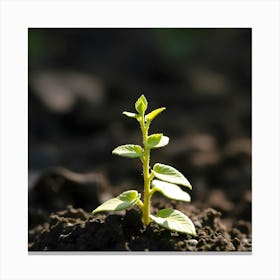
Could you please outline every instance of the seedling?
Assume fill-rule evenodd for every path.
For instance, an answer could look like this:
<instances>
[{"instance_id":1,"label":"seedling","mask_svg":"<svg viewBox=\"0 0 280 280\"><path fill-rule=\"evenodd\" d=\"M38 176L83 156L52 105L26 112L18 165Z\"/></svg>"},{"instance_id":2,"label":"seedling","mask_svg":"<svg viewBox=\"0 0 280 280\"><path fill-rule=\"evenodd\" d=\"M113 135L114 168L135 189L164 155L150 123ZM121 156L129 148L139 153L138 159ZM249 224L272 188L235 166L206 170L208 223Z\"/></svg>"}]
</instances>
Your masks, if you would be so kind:
<instances>
[{"instance_id":1,"label":"seedling","mask_svg":"<svg viewBox=\"0 0 280 280\"><path fill-rule=\"evenodd\" d=\"M140 198L141 194L134 190L129 190L124 192L118 196L107 201L102 204L95 209L92 214L105 211L118 211L130 208L134 205L138 205L142 211L142 221L147 226L151 221L156 223L160 226L167 229L188 234L195 236L196 234L195 228L190 218L178 210L170 208L160 210L155 216L150 213L151 198L155 192L159 192L168 198L188 202L191 200L190 195L179 187L180 186L192 189L190 182L186 179L182 173L170 166L159 163L157 163L150 170L150 150L166 146L169 142L169 138L161 133L148 135L148 131L151 123L160 113L166 109L165 107L158 108L145 115L148 105L148 103L144 95L141 95L134 105L137 113L125 112L122 113L128 117L133 118L139 122L143 139L143 146L132 144L128 144L120 146L114 149L112 153L123 157L134 158L139 158L143 166L144 194L143 202Z\"/></svg>"}]
</instances>

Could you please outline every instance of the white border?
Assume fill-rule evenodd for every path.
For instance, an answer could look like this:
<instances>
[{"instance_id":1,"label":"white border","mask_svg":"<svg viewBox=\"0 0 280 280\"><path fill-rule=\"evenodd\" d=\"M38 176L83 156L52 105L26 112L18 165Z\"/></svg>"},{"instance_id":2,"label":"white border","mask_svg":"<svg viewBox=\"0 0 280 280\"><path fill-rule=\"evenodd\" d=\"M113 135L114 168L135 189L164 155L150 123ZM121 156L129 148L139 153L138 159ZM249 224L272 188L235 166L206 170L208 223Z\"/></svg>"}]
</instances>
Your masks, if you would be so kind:
<instances>
[{"instance_id":1,"label":"white border","mask_svg":"<svg viewBox=\"0 0 280 280\"><path fill-rule=\"evenodd\" d=\"M1 1L0 25L1 29L1 101L1 204L0 275L1 279L110 279L216 279L280 279L279 264L279 169L279 43L279 2L270 0L262 1L245 0L241 1L87 1L7 1ZM32 255L27 254L27 27L111 27L253 27L253 255L247 255L151 255ZM264 208L268 215L263 216Z\"/></svg>"}]
</instances>

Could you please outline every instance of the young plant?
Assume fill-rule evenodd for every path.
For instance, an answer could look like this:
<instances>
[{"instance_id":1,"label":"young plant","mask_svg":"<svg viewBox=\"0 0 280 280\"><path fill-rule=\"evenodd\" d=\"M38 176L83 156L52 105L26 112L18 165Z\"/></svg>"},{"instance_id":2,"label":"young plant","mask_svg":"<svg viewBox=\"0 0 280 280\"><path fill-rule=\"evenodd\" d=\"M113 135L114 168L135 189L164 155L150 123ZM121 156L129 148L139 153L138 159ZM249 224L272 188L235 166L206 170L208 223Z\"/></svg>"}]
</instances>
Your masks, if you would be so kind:
<instances>
[{"instance_id":1,"label":"young plant","mask_svg":"<svg viewBox=\"0 0 280 280\"><path fill-rule=\"evenodd\" d=\"M156 109L145 115L148 105L148 103L144 95L141 95L134 105L137 113L125 112L122 113L128 117L133 118L139 122L142 134L143 142L143 146L132 144L128 144L120 146L114 149L111 153L121 156L131 158L139 158L143 166L144 194L144 198L142 202L140 198L141 194L134 190L129 190L124 192L118 196L105 202L94 210L92 214L105 211L120 211L131 207L134 205L138 205L142 211L142 221L147 226L151 221L157 223L158 225L167 229L188 234L195 236L196 234L195 228L191 220L183 213L175 209L170 208L161 210L155 215L151 215L150 210L151 200L152 196L155 192L159 192L168 198L188 202L191 200L190 195L179 187L180 186L192 189L190 182L185 178L183 174L178 171L173 167L159 163L154 164L153 169L150 171L150 150L168 145L169 138L161 133L148 135L148 131L152 120L167 108L164 107Z\"/></svg>"}]
</instances>

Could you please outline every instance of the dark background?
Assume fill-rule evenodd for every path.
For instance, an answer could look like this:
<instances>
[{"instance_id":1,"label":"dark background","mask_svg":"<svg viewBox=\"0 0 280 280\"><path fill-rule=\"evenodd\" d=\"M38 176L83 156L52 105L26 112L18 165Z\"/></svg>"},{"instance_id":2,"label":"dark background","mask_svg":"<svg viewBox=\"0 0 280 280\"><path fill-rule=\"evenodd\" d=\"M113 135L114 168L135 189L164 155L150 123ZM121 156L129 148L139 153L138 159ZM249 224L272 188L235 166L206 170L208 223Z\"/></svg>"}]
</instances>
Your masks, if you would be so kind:
<instances>
[{"instance_id":1,"label":"dark background","mask_svg":"<svg viewBox=\"0 0 280 280\"><path fill-rule=\"evenodd\" d=\"M110 153L118 145L129 143L141 144L141 136L137 121L121 115L122 111L134 111L134 103L143 92L149 103L148 111L164 106L168 108L152 122L150 133L162 132L171 138L168 146L152 151L152 163L159 162L173 166L180 171L189 179L193 186L192 196L194 201L199 199L210 190L222 190L231 201L238 201L243 194L251 191L251 29L198 29L194 28L168 29L35 29L31 28L28 33L29 65L28 126L29 172L29 186L33 184L43 171L51 167L62 166L76 172L92 172L104 176L110 186L123 186L127 189L142 189L141 164L137 159L128 159L115 156Z\"/></svg>"}]
</instances>

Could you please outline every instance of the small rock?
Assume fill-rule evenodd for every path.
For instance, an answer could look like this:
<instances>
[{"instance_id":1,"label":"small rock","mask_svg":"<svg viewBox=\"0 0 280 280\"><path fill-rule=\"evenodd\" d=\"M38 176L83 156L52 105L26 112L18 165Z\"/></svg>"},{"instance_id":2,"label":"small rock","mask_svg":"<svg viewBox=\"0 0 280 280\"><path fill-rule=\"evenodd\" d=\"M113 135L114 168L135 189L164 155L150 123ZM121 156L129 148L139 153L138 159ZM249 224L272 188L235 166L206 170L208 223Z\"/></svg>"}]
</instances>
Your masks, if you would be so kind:
<instances>
[{"instance_id":1,"label":"small rock","mask_svg":"<svg viewBox=\"0 0 280 280\"><path fill-rule=\"evenodd\" d=\"M202 228L202 225L200 221L194 221L194 223L195 227L200 228Z\"/></svg>"},{"instance_id":2,"label":"small rock","mask_svg":"<svg viewBox=\"0 0 280 280\"><path fill-rule=\"evenodd\" d=\"M198 242L196 239L189 239L191 240L187 240L189 241L187 242L189 246L196 246Z\"/></svg>"}]
</instances>

